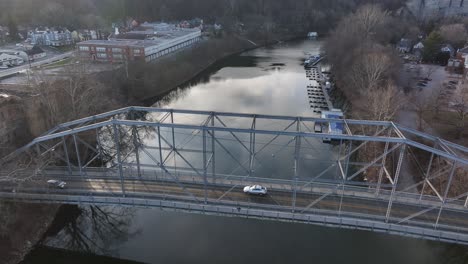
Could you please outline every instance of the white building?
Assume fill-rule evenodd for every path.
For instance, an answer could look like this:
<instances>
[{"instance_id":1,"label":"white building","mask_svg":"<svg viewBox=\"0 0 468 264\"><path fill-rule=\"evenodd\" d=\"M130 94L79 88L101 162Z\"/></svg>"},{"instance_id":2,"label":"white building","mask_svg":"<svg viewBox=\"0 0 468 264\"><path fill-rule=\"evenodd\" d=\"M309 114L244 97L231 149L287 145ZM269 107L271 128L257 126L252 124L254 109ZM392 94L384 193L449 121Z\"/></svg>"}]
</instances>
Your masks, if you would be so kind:
<instances>
[{"instance_id":1,"label":"white building","mask_svg":"<svg viewBox=\"0 0 468 264\"><path fill-rule=\"evenodd\" d=\"M31 45L37 45L52 46L56 47L69 45L73 44L73 38L71 32L66 29L58 28L50 28L52 29L46 28L42 29L36 28L36 30L28 33L28 36L31 40Z\"/></svg>"},{"instance_id":2,"label":"white building","mask_svg":"<svg viewBox=\"0 0 468 264\"><path fill-rule=\"evenodd\" d=\"M20 65L24 63L24 60L20 57L14 55L10 55L5 53L1 53L3 54L0 54L0 67L11 67Z\"/></svg>"}]
</instances>

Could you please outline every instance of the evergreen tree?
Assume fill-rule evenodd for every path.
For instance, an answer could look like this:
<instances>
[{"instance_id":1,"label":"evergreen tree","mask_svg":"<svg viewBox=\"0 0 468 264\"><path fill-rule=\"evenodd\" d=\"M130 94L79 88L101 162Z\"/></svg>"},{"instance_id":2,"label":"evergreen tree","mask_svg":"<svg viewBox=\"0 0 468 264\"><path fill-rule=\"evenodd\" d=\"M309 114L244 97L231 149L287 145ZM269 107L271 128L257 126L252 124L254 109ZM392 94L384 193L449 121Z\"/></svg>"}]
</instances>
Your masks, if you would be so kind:
<instances>
[{"instance_id":1,"label":"evergreen tree","mask_svg":"<svg viewBox=\"0 0 468 264\"><path fill-rule=\"evenodd\" d=\"M440 53L440 48L443 40L441 36L437 31L434 31L430 33L430 34L424 42L424 47L423 51L422 56L423 61L430 62L435 62L437 59L438 54Z\"/></svg>"}]
</instances>

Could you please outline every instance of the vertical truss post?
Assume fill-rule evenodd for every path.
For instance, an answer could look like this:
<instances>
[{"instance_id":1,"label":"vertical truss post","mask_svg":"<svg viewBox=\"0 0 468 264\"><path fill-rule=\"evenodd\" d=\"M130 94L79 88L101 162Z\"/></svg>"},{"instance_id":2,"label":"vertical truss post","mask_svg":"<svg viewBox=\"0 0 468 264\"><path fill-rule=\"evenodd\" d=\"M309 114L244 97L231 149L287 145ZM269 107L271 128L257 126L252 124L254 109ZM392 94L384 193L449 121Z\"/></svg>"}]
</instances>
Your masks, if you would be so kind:
<instances>
[{"instance_id":1,"label":"vertical truss post","mask_svg":"<svg viewBox=\"0 0 468 264\"><path fill-rule=\"evenodd\" d=\"M72 176L72 174L70 162L68 151L65 138L66 137L62 136L62 143L64 151L65 156L67 163L67 167L69 176Z\"/></svg>"},{"instance_id":2,"label":"vertical truss post","mask_svg":"<svg viewBox=\"0 0 468 264\"><path fill-rule=\"evenodd\" d=\"M348 164L346 164L346 168L344 173L343 174L341 178L340 176L342 183L341 182L342 187L342 191L340 197L340 202L338 210L338 214L340 217L341 212L343 197L344 190L345 184L345 180L347 176L347 170ZM337 159L337 170L336 174L338 174L338 169L339 171L340 167L341 151L343 142L342 138L340 141L340 145L339 152ZM345 148L345 153L347 152ZM349 160L348 158L347 160Z\"/></svg>"},{"instance_id":3,"label":"vertical truss post","mask_svg":"<svg viewBox=\"0 0 468 264\"><path fill-rule=\"evenodd\" d=\"M344 140L340 139L339 151L337 157L336 164L337 164L335 173L335 177L339 175L341 165L340 162L342 147L343 141ZM343 178L344 176L340 177L338 178Z\"/></svg>"},{"instance_id":4,"label":"vertical truss post","mask_svg":"<svg viewBox=\"0 0 468 264\"><path fill-rule=\"evenodd\" d=\"M446 203L446 201L451 185L453 178L455 172L457 167L457 163L455 161L452 166L446 188L445 189L443 198L442 203L440 207L436 221L434 227L434 229L438 229L437 228L440 218L442 211Z\"/></svg>"},{"instance_id":5,"label":"vertical truss post","mask_svg":"<svg viewBox=\"0 0 468 264\"><path fill-rule=\"evenodd\" d=\"M116 147L117 155L117 159L118 163L119 173L121 184L121 188L123 197L125 197L125 193L124 182L123 184L124 179L122 165L120 149L120 132L116 124L113 124L114 136L114 140Z\"/></svg>"},{"instance_id":6,"label":"vertical truss post","mask_svg":"<svg viewBox=\"0 0 468 264\"><path fill-rule=\"evenodd\" d=\"M98 146L97 149L98 149L101 162L101 166L104 167L103 152L103 148L99 135L99 131L96 127L95 131L96 135L96 141Z\"/></svg>"},{"instance_id":7,"label":"vertical truss post","mask_svg":"<svg viewBox=\"0 0 468 264\"><path fill-rule=\"evenodd\" d=\"M82 167L80 155L78 146L76 138L76 136L74 133L73 136L74 143L77 159L77 161L78 163L80 176L83 176L82 171Z\"/></svg>"},{"instance_id":8,"label":"vertical truss post","mask_svg":"<svg viewBox=\"0 0 468 264\"><path fill-rule=\"evenodd\" d=\"M161 168L165 167L164 166L164 162L162 152L162 150L161 135L159 123L157 127L158 139L158 147L159 151L160 163Z\"/></svg>"},{"instance_id":9,"label":"vertical truss post","mask_svg":"<svg viewBox=\"0 0 468 264\"><path fill-rule=\"evenodd\" d=\"M382 158L381 167L379 171L378 180L375 195L377 196L379 195L383 176L384 170L386 163L387 155L385 154L386 155ZM386 141L384 151L384 153L387 153L389 146L389 141ZM388 136L389 138L391 135L392 130L390 129L389 129Z\"/></svg>"},{"instance_id":10,"label":"vertical truss post","mask_svg":"<svg viewBox=\"0 0 468 264\"><path fill-rule=\"evenodd\" d=\"M207 204L207 166L209 166L205 163L207 163L206 150L206 126L203 130L202 135L203 133L203 168L204 186L204 203Z\"/></svg>"},{"instance_id":11,"label":"vertical truss post","mask_svg":"<svg viewBox=\"0 0 468 264\"><path fill-rule=\"evenodd\" d=\"M177 173L176 153L175 135L175 131L173 126L171 130L172 132L172 144L173 152L174 168L174 172ZM171 124L174 124L174 112L171 108L170 117L171 115ZM162 161L161 159L161 163L162 165Z\"/></svg>"},{"instance_id":12,"label":"vertical truss post","mask_svg":"<svg viewBox=\"0 0 468 264\"><path fill-rule=\"evenodd\" d=\"M215 132L214 127L215 123L215 116L212 117L211 123L212 128L213 126L212 133L211 137L212 136L211 140L212 146L211 145L212 151L212 160L211 158L212 172L213 181L214 185L216 182L216 178L215 163ZM216 114L212 114L214 115Z\"/></svg>"},{"instance_id":13,"label":"vertical truss post","mask_svg":"<svg viewBox=\"0 0 468 264\"><path fill-rule=\"evenodd\" d=\"M137 169L138 177L141 177L140 161L139 154L139 146L138 137L137 139L138 132L136 126L133 126L132 128L133 138L133 142L135 150L135 156L137 165Z\"/></svg>"},{"instance_id":14,"label":"vertical truss post","mask_svg":"<svg viewBox=\"0 0 468 264\"><path fill-rule=\"evenodd\" d=\"M346 156L345 163L345 180L344 178L345 182L347 179L349 168L349 162L352 150L352 142L350 139L348 149Z\"/></svg>"},{"instance_id":15,"label":"vertical truss post","mask_svg":"<svg viewBox=\"0 0 468 264\"><path fill-rule=\"evenodd\" d=\"M393 200L396 190L398 184L398 180L400 175L402 164L405 152L406 146L407 145L403 145L400 150L399 157L395 174L394 181L392 189L386 214L386 218L385 222L388 222L390 216Z\"/></svg>"},{"instance_id":16,"label":"vertical truss post","mask_svg":"<svg viewBox=\"0 0 468 264\"><path fill-rule=\"evenodd\" d=\"M253 172L254 163L255 155L255 141L256 135L255 131L256 123L256 116L255 114L252 121L251 130L252 130L250 134L250 152L249 171L249 177L252 176Z\"/></svg>"},{"instance_id":17,"label":"vertical truss post","mask_svg":"<svg viewBox=\"0 0 468 264\"><path fill-rule=\"evenodd\" d=\"M419 201L421 201L424 194L424 192L426 185L427 184L426 179L428 179L430 174L431 169L434 157L434 153L431 153L431 155L429 163L425 174L424 177L423 187L422 187L419 199Z\"/></svg>"},{"instance_id":18,"label":"vertical truss post","mask_svg":"<svg viewBox=\"0 0 468 264\"><path fill-rule=\"evenodd\" d=\"M36 144L35 148L36 150L36 154L38 157L41 156L41 153L39 144Z\"/></svg>"},{"instance_id":19,"label":"vertical truss post","mask_svg":"<svg viewBox=\"0 0 468 264\"><path fill-rule=\"evenodd\" d=\"M294 172L293 187L292 208L292 212L294 212L296 206L297 188L298 174L300 157L301 137L296 135L295 140L295 144L294 163ZM296 124L297 123L296 129L299 133L301 129L300 124L300 118L297 118Z\"/></svg>"}]
</instances>

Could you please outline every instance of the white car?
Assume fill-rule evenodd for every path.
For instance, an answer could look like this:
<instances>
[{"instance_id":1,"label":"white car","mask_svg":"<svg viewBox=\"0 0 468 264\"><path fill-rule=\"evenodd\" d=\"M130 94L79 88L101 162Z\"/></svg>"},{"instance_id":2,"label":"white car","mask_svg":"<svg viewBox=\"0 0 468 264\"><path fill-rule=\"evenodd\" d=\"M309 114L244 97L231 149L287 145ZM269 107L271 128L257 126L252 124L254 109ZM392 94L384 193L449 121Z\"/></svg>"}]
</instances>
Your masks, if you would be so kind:
<instances>
[{"instance_id":1,"label":"white car","mask_svg":"<svg viewBox=\"0 0 468 264\"><path fill-rule=\"evenodd\" d=\"M48 180L47 183L52 186L59 188L64 189L66 185L66 182L58 180Z\"/></svg>"},{"instance_id":2,"label":"white car","mask_svg":"<svg viewBox=\"0 0 468 264\"><path fill-rule=\"evenodd\" d=\"M266 195L267 193L267 188L259 185L254 185L250 186L245 186L243 190L244 192L244 193L256 195Z\"/></svg>"}]
</instances>

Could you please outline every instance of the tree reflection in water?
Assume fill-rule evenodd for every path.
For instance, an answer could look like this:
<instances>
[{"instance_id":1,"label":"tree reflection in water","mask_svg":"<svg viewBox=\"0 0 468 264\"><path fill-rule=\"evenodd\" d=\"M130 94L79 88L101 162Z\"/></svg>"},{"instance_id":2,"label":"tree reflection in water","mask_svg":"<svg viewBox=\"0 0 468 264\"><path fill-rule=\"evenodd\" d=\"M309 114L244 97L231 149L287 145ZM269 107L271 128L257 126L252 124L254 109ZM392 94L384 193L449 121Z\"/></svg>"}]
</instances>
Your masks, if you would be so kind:
<instances>
[{"instance_id":1,"label":"tree reflection in water","mask_svg":"<svg viewBox=\"0 0 468 264\"><path fill-rule=\"evenodd\" d=\"M55 234L51 234L43 239L42 244L47 246L102 255L118 255L119 246L131 238L139 233L139 230L133 231L130 230L130 224L135 215L136 209L128 207L108 206L104 207L94 206L69 206L64 214L67 214L65 223L60 223L61 229Z\"/></svg>"},{"instance_id":2,"label":"tree reflection in water","mask_svg":"<svg viewBox=\"0 0 468 264\"><path fill-rule=\"evenodd\" d=\"M153 127L145 126L128 126L120 125L118 126L106 126L100 129L97 139L97 149L99 150L101 159L98 160L98 162L93 164L95 166L100 166L104 167L106 163L109 166L113 167L117 166L116 156L118 146L120 153L123 162L130 161L135 158L135 152L141 145L142 147L144 141L154 139L157 130ZM134 120L154 122L159 121L152 115L145 111L129 111L128 113L115 116L116 119ZM116 144L116 137L119 144Z\"/></svg>"}]
</instances>

